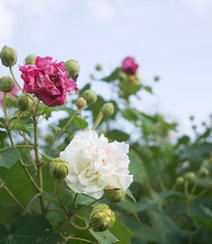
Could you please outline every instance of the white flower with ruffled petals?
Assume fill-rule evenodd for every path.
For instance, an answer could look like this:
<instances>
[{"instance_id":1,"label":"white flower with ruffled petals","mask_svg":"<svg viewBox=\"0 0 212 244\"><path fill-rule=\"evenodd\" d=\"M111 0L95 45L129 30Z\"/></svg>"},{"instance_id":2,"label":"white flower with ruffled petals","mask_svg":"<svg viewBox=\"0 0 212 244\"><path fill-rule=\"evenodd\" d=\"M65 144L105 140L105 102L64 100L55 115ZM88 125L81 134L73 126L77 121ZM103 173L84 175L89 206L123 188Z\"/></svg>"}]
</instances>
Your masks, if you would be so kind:
<instances>
[{"instance_id":1,"label":"white flower with ruffled petals","mask_svg":"<svg viewBox=\"0 0 212 244\"><path fill-rule=\"evenodd\" d=\"M75 136L68 146L60 153L60 157L65 160L69 162L70 168L69 175L65 179L68 185L74 192L79 193L83 193L91 196L95 198L100 198L104 193L104 189L108 189L121 188L125 190L129 187L133 180L133 177L129 173L128 167L130 162L127 154L129 150L129 146L123 142L119 142L115 141L109 144L107 138L102 134L99 138L97 133L93 130L89 130L87 131Z\"/></svg>"}]
</instances>

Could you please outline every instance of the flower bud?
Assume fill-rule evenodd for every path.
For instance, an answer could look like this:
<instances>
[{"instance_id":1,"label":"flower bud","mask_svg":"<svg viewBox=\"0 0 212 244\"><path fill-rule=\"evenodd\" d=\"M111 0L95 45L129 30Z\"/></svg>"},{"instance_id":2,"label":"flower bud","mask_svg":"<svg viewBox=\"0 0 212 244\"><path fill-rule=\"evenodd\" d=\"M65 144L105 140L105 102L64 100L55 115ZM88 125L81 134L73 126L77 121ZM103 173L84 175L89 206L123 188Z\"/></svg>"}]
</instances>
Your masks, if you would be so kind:
<instances>
[{"instance_id":1,"label":"flower bud","mask_svg":"<svg viewBox=\"0 0 212 244\"><path fill-rule=\"evenodd\" d=\"M33 108L34 104L35 104L34 99L32 95L28 93L23 93L18 97L17 102L17 106L19 110L24 112L28 111Z\"/></svg>"},{"instance_id":2,"label":"flower bud","mask_svg":"<svg viewBox=\"0 0 212 244\"><path fill-rule=\"evenodd\" d=\"M110 117L114 112L114 107L113 103L105 103L102 107L102 112L105 117Z\"/></svg>"},{"instance_id":3,"label":"flower bud","mask_svg":"<svg viewBox=\"0 0 212 244\"><path fill-rule=\"evenodd\" d=\"M17 61L17 54L15 50L14 49L7 46L4 46L2 50L1 49L0 57L3 65L7 67L11 67L15 65Z\"/></svg>"},{"instance_id":4,"label":"flower bud","mask_svg":"<svg viewBox=\"0 0 212 244\"><path fill-rule=\"evenodd\" d=\"M8 92L7 93L12 91L14 86L15 86L15 82L11 77L7 76L2 76L0 79L0 91L4 92Z\"/></svg>"},{"instance_id":5,"label":"flower bud","mask_svg":"<svg viewBox=\"0 0 212 244\"><path fill-rule=\"evenodd\" d=\"M94 74L90 74L90 79L93 79L91 80L95 79L95 78Z\"/></svg>"},{"instance_id":6,"label":"flower bud","mask_svg":"<svg viewBox=\"0 0 212 244\"><path fill-rule=\"evenodd\" d=\"M99 71L103 70L102 69L102 66L99 64L96 65L96 70Z\"/></svg>"},{"instance_id":7,"label":"flower bud","mask_svg":"<svg viewBox=\"0 0 212 244\"><path fill-rule=\"evenodd\" d=\"M128 80L128 76L125 72L121 71L120 73L119 71L118 78L120 81L124 81Z\"/></svg>"},{"instance_id":8,"label":"flower bud","mask_svg":"<svg viewBox=\"0 0 212 244\"><path fill-rule=\"evenodd\" d=\"M88 105L90 105L96 102L97 98L97 97L96 93L90 90L86 90L82 95L82 97L86 100Z\"/></svg>"},{"instance_id":9,"label":"flower bud","mask_svg":"<svg viewBox=\"0 0 212 244\"><path fill-rule=\"evenodd\" d=\"M176 180L176 184L181 185L184 183L184 178L182 177L178 177Z\"/></svg>"},{"instance_id":10,"label":"flower bud","mask_svg":"<svg viewBox=\"0 0 212 244\"><path fill-rule=\"evenodd\" d=\"M159 76L155 76L154 79L156 82L160 80L160 77Z\"/></svg>"},{"instance_id":11,"label":"flower bud","mask_svg":"<svg viewBox=\"0 0 212 244\"><path fill-rule=\"evenodd\" d=\"M25 59L25 64L27 65L31 65L35 64L36 60L36 56L32 54L30 55L28 55Z\"/></svg>"},{"instance_id":12,"label":"flower bud","mask_svg":"<svg viewBox=\"0 0 212 244\"><path fill-rule=\"evenodd\" d=\"M111 189L105 190L106 198L107 196L108 201L113 202L111 203L122 202L124 200L125 196L125 191L122 189L118 189L119 188L115 189Z\"/></svg>"},{"instance_id":13,"label":"flower bud","mask_svg":"<svg viewBox=\"0 0 212 244\"><path fill-rule=\"evenodd\" d=\"M206 168L201 168L199 172L199 176L202 178L204 178L209 175L209 170Z\"/></svg>"},{"instance_id":14,"label":"flower bud","mask_svg":"<svg viewBox=\"0 0 212 244\"><path fill-rule=\"evenodd\" d=\"M80 109L81 109L86 106L87 102L86 101L83 97L81 97L77 100L76 104L77 108Z\"/></svg>"},{"instance_id":15,"label":"flower bud","mask_svg":"<svg viewBox=\"0 0 212 244\"><path fill-rule=\"evenodd\" d=\"M90 214L89 223L90 227L96 232L101 232L111 228L115 222L115 215L109 207L105 204L99 204L98 206L94 207Z\"/></svg>"},{"instance_id":16,"label":"flower bud","mask_svg":"<svg viewBox=\"0 0 212 244\"><path fill-rule=\"evenodd\" d=\"M187 174L186 172L185 179L189 181L193 181L195 178L195 173L193 172L188 172Z\"/></svg>"},{"instance_id":17,"label":"flower bud","mask_svg":"<svg viewBox=\"0 0 212 244\"><path fill-rule=\"evenodd\" d=\"M194 120L194 116L192 115L188 118L192 121Z\"/></svg>"},{"instance_id":18,"label":"flower bud","mask_svg":"<svg viewBox=\"0 0 212 244\"><path fill-rule=\"evenodd\" d=\"M62 180L63 179L68 175L69 171L69 163L66 161L60 158L57 158L51 162L49 166L50 174L53 177L58 180Z\"/></svg>"},{"instance_id":19,"label":"flower bud","mask_svg":"<svg viewBox=\"0 0 212 244\"><path fill-rule=\"evenodd\" d=\"M69 76L73 78L77 76L79 72L79 65L77 61L73 60L69 60L65 62L65 70L69 72Z\"/></svg>"}]
</instances>

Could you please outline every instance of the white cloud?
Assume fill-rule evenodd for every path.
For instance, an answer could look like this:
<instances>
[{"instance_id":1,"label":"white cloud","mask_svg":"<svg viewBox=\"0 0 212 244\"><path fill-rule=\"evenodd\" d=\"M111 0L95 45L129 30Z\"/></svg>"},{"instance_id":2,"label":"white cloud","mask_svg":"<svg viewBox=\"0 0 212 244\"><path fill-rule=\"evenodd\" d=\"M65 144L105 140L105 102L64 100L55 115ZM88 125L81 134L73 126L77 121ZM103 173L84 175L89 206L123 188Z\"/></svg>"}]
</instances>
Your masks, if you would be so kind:
<instances>
[{"instance_id":1,"label":"white cloud","mask_svg":"<svg viewBox=\"0 0 212 244\"><path fill-rule=\"evenodd\" d=\"M15 18L14 17L7 8L6 9L5 2L2 0L0 0L0 14L1 18L0 25L0 42L1 46L5 44L8 40L13 31L14 26L15 22Z\"/></svg>"},{"instance_id":2,"label":"white cloud","mask_svg":"<svg viewBox=\"0 0 212 244\"><path fill-rule=\"evenodd\" d=\"M115 14L115 10L112 5L110 5L108 1L104 0L87 0L87 4L90 8L94 14L95 17L99 20L103 20L110 19L114 18Z\"/></svg>"}]
</instances>

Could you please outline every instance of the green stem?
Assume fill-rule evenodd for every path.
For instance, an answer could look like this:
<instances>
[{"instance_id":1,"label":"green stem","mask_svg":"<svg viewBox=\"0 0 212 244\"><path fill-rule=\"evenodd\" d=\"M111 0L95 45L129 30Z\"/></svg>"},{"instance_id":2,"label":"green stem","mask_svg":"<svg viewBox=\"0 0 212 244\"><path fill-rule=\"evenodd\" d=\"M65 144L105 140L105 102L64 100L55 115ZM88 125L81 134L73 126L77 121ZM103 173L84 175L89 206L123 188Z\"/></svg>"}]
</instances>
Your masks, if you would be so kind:
<instances>
[{"instance_id":1,"label":"green stem","mask_svg":"<svg viewBox=\"0 0 212 244\"><path fill-rule=\"evenodd\" d=\"M41 193L37 193L37 194L33 196L33 197L28 204L23 214L24 216L28 211L30 206L35 199L41 195Z\"/></svg>"},{"instance_id":2,"label":"green stem","mask_svg":"<svg viewBox=\"0 0 212 244\"><path fill-rule=\"evenodd\" d=\"M64 237L68 240L77 240L90 243L97 244L100 242L95 242L85 239L77 237L70 236L68 237Z\"/></svg>"},{"instance_id":3,"label":"green stem","mask_svg":"<svg viewBox=\"0 0 212 244\"><path fill-rule=\"evenodd\" d=\"M58 190L58 183L56 180L54 183L55 193L59 202L64 213L64 214L68 216L69 214L67 211L60 198Z\"/></svg>"},{"instance_id":4,"label":"green stem","mask_svg":"<svg viewBox=\"0 0 212 244\"><path fill-rule=\"evenodd\" d=\"M79 110L80 109L77 109L68 121L57 133L53 139L52 143L47 153L47 155L50 153L56 141L59 137L60 135L66 128L71 122L77 114Z\"/></svg>"},{"instance_id":5,"label":"green stem","mask_svg":"<svg viewBox=\"0 0 212 244\"><path fill-rule=\"evenodd\" d=\"M17 148L16 147L14 143L12 138L10 129L9 128L8 119L6 109L6 95L4 92L3 97L3 108L5 116L6 123L5 126L10 142L13 148ZM22 160L21 159L17 160L19 161L23 169L31 182L35 187L39 192L40 190L39 188L32 177L28 171L24 166L24 164Z\"/></svg>"},{"instance_id":6,"label":"green stem","mask_svg":"<svg viewBox=\"0 0 212 244\"><path fill-rule=\"evenodd\" d=\"M175 183L172 188L171 191L175 191L178 184L176 183Z\"/></svg>"},{"instance_id":7,"label":"green stem","mask_svg":"<svg viewBox=\"0 0 212 244\"><path fill-rule=\"evenodd\" d=\"M101 198L94 201L88 205L83 207L80 209L72 213L71 212L71 216L73 216L78 213L82 211L91 206L97 202L107 197L104 197L106 196L102 197Z\"/></svg>"},{"instance_id":8,"label":"green stem","mask_svg":"<svg viewBox=\"0 0 212 244\"><path fill-rule=\"evenodd\" d=\"M93 129L94 130L97 128L103 118L104 117L102 112L100 111L94 124Z\"/></svg>"},{"instance_id":9,"label":"green stem","mask_svg":"<svg viewBox=\"0 0 212 244\"><path fill-rule=\"evenodd\" d=\"M24 207L17 199L7 187L5 184L3 187L7 192L13 199L17 204L18 205L24 210L26 209Z\"/></svg>"},{"instance_id":10,"label":"green stem","mask_svg":"<svg viewBox=\"0 0 212 244\"><path fill-rule=\"evenodd\" d=\"M22 91L22 89L18 82L17 81L15 77L11 66L10 68L9 66L10 72L15 82L21 91Z\"/></svg>"},{"instance_id":11,"label":"green stem","mask_svg":"<svg viewBox=\"0 0 212 244\"><path fill-rule=\"evenodd\" d=\"M70 212L73 210L76 200L78 196L78 193L76 193L73 201L70 209Z\"/></svg>"},{"instance_id":12,"label":"green stem","mask_svg":"<svg viewBox=\"0 0 212 244\"><path fill-rule=\"evenodd\" d=\"M23 113L21 110L18 116L15 121L11 127L11 131L13 129L20 119Z\"/></svg>"},{"instance_id":13,"label":"green stem","mask_svg":"<svg viewBox=\"0 0 212 244\"><path fill-rule=\"evenodd\" d=\"M37 168L37 173L38 185L40 189L41 190L37 192L42 194L39 196L41 209L42 214L46 213L45 212L45 209L43 193L43 184L42 169L42 165L40 159L38 147L38 133L37 124L36 113L33 117L34 135L34 147L35 157L35 161ZM39 105L39 101L38 104L36 108L36 112Z\"/></svg>"},{"instance_id":14,"label":"green stem","mask_svg":"<svg viewBox=\"0 0 212 244\"><path fill-rule=\"evenodd\" d=\"M28 145L16 145L16 148L34 148L34 146ZM4 151L3 150L12 148L14 147L6 147L1 149L0 150L0 151Z\"/></svg>"},{"instance_id":15,"label":"green stem","mask_svg":"<svg viewBox=\"0 0 212 244\"><path fill-rule=\"evenodd\" d=\"M73 222L70 218L69 221L76 229L85 230L87 230L89 227L89 225L87 225L84 227L82 227Z\"/></svg>"},{"instance_id":16,"label":"green stem","mask_svg":"<svg viewBox=\"0 0 212 244\"><path fill-rule=\"evenodd\" d=\"M186 214L188 226L188 230L191 232L190 216L190 210L191 200L189 198L188 183L189 183L186 179L184 187L184 191L186 198ZM188 237L188 244L192 244L192 234L190 233Z\"/></svg>"},{"instance_id":17,"label":"green stem","mask_svg":"<svg viewBox=\"0 0 212 244\"><path fill-rule=\"evenodd\" d=\"M200 197L204 195L204 194L210 189L206 188L204 190L194 197L194 201L195 200Z\"/></svg>"}]
</instances>

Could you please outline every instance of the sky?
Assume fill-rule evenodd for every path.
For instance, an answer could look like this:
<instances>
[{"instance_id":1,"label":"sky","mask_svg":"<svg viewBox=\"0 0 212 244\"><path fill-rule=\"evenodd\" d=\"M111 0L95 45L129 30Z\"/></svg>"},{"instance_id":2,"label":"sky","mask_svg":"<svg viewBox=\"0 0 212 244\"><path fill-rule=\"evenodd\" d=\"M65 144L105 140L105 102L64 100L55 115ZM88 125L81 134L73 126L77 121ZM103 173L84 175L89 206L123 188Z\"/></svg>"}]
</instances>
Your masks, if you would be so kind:
<instances>
[{"instance_id":1,"label":"sky","mask_svg":"<svg viewBox=\"0 0 212 244\"><path fill-rule=\"evenodd\" d=\"M195 115L199 124L212 112L212 30L211 26L212 20L212 0L206 0L29 0L0 0L0 49L5 45L12 47L18 52L18 63L22 64L25 57L29 54L33 54L41 56L51 56L57 61L73 59L78 60L80 67L79 88L89 81L89 76L97 63L102 64L103 68L102 76L109 74L114 68L120 65L123 58L129 55L134 56L139 64L139 72L145 85L153 85L155 95L151 96L147 94L141 93L142 99L138 105L141 111L149 113L159 112L165 115L170 121L174 120L180 123L179 129L181 133L190 131L189 115ZM103 94L106 98L110 96L105 90L104 84L100 82L95 87L98 93ZM0 75L9 75L9 71L4 67L0 65ZM158 74L161 78L158 83L154 83L152 78ZM14 67L16 76L19 77L18 66Z\"/></svg>"}]
</instances>

